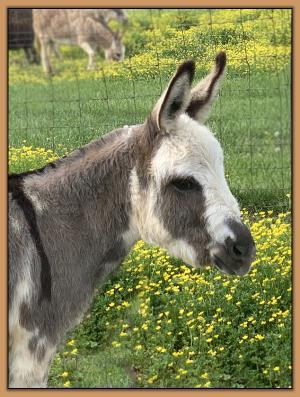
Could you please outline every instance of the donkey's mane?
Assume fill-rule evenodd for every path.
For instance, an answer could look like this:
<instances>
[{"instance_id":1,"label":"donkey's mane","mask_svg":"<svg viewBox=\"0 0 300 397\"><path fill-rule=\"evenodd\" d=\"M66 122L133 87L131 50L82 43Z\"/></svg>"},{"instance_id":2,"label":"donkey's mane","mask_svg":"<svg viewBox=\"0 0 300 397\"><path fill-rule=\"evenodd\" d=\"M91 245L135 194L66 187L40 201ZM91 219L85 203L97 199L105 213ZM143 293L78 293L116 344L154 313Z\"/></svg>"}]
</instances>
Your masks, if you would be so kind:
<instances>
[{"instance_id":1,"label":"donkey's mane","mask_svg":"<svg viewBox=\"0 0 300 397\"><path fill-rule=\"evenodd\" d=\"M77 162L85 159L85 157L91 155L89 154L94 154L95 158L100 162L107 159L110 153L113 154L119 145L121 147L122 140L118 141L118 137L119 138L124 128L119 128L99 138L97 138L85 145L79 148L74 150L67 154L57 159L52 162L47 163L45 166L31 170L26 171L19 173L12 173L8 175L9 185L10 186L18 180L22 180L28 176L38 175L41 176L51 173L56 172L59 168L66 167Z\"/></svg>"},{"instance_id":2,"label":"donkey's mane","mask_svg":"<svg viewBox=\"0 0 300 397\"><path fill-rule=\"evenodd\" d=\"M120 128L110 132L104 136L93 141L61 158L38 169L17 174L9 175L8 190L15 197L23 190L23 186L29 186L32 192L36 191L45 192L50 197L60 197L69 198L76 205L82 200L94 199L98 192L109 189L116 183L116 177L125 180L129 175L130 171L133 167L134 157L133 153L136 152L136 140L127 134L128 129Z\"/></svg>"}]
</instances>

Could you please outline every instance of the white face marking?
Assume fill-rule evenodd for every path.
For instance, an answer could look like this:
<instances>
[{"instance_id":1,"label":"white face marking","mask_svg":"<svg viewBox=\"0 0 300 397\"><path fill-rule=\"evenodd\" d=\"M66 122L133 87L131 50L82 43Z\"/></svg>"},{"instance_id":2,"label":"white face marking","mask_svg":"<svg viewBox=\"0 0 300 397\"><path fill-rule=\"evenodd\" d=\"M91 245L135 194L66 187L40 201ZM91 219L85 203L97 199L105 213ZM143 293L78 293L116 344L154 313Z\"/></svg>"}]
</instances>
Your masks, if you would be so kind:
<instances>
[{"instance_id":1,"label":"white face marking","mask_svg":"<svg viewBox=\"0 0 300 397\"><path fill-rule=\"evenodd\" d=\"M209 129L195 121L186 115L181 115L176 122L174 130L170 132L169 136L164 140L152 160L152 165L151 169L155 182L155 189L159 190L164 180L168 179L173 176L191 176L195 178L202 187L205 200L206 211L204 215L207 221L207 225L208 231L214 243L222 243L228 237L234 238L232 231L225 224L225 220L229 218L239 220L240 216L239 207L237 202L230 191L225 178L223 163L223 153L220 145Z\"/></svg>"},{"instance_id":2,"label":"white face marking","mask_svg":"<svg viewBox=\"0 0 300 397\"><path fill-rule=\"evenodd\" d=\"M164 242L169 242L173 239L168 232L163 227L163 226L155 214L156 194L153 188L149 192L145 192L140 189L137 173L135 168L131 171L130 181L131 201L132 205L131 224L137 228L140 237L146 241L151 243L158 244Z\"/></svg>"}]
</instances>

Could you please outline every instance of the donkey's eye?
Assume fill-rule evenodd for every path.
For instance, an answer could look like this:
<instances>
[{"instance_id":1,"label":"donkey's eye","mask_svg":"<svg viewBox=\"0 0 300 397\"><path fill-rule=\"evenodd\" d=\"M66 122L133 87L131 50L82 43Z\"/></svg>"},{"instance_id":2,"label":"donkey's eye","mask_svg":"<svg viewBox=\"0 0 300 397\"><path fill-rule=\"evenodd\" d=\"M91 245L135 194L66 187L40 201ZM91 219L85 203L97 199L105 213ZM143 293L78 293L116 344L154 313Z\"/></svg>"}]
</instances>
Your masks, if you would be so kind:
<instances>
[{"instance_id":1,"label":"donkey's eye","mask_svg":"<svg viewBox=\"0 0 300 397\"><path fill-rule=\"evenodd\" d=\"M195 191L200 189L200 187L196 180L193 178L178 178L173 180L169 183L177 190L183 192Z\"/></svg>"}]
</instances>

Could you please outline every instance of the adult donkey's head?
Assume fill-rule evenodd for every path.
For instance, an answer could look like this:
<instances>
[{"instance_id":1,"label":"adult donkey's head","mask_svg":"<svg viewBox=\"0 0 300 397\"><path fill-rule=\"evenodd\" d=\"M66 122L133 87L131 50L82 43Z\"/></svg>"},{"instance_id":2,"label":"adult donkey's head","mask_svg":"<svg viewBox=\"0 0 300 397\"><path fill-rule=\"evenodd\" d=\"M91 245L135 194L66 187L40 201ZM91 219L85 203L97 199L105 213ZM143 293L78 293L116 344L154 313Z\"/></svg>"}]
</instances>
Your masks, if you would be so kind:
<instances>
[{"instance_id":1,"label":"adult donkey's head","mask_svg":"<svg viewBox=\"0 0 300 397\"><path fill-rule=\"evenodd\" d=\"M191 90L195 69L194 61L187 61L180 66L143 126L139 131L139 156L137 165L131 175L132 219L142 239L160 245L179 258L196 267L211 263L225 273L243 275L248 272L255 255L255 245L249 230L241 221L238 203L230 191L225 178L223 163L223 151L218 141L208 128L203 125L209 114L225 70L226 54L222 52L217 55L215 68Z\"/></svg>"}]
</instances>

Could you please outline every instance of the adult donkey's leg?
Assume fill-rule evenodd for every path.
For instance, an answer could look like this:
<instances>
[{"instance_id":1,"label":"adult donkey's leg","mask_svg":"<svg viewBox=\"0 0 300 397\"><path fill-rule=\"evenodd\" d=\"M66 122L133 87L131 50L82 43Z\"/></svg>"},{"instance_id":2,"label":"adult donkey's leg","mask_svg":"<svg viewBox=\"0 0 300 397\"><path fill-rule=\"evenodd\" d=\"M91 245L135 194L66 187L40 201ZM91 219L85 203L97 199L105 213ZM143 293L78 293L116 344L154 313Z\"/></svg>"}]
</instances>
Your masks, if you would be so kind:
<instances>
[{"instance_id":1,"label":"adult donkey's leg","mask_svg":"<svg viewBox=\"0 0 300 397\"><path fill-rule=\"evenodd\" d=\"M93 49L88 42L84 41L78 43L81 48L86 52L89 58L87 69L88 70L93 70L95 65L94 64L95 51Z\"/></svg>"},{"instance_id":2,"label":"adult donkey's leg","mask_svg":"<svg viewBox=\"0 0 300 397\"><path fill-rule=\"evenodd\" d=\"M61 61L63 60L63 59L59 46L60 45L56 42L51 42L51 51L55 56L55 57Z\"/></svg>"},{"instance_id":3,"label":"adult donkey's leg","mask_svg":"<svg viewBox=\"0 0 300 397\"><path fill-rule=\"evenodd\" d=\"M50 74L54 73L53 72L50 62L49 57L49 49L50 43L45 39L41 37L39 37L41 48L41 59L43 68L45 73Z\"/></svg>"},{"instance_id":4,"label":"adult donkey's leg","mask_svg":"<svg viewBox=\"0 0 300 397\"><path fill-rule=\"evenodd\" d=\"M16 324L10 336L9 357L9 388L46 388L48 376L49 366L56 350L56 346L51 345L45 337L39 337L37 332L30 332Z\"/></svg>"}]
</instances>

